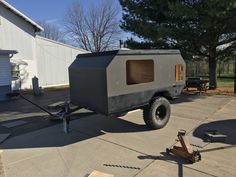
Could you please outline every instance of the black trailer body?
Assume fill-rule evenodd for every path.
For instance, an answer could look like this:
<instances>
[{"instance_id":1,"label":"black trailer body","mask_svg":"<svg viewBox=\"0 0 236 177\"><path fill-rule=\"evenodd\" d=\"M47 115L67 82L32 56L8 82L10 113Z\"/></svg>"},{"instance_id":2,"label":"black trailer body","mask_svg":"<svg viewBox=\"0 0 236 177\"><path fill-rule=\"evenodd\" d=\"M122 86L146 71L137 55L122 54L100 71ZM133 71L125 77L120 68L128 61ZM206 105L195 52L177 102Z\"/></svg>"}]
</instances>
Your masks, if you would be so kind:
<instances>
[{"instance_id":1,"label":"black trailer body","mask_svg":"<svg viewBox=\"0 0 236 177\"><path fill-rule=\"evenodd\" d=\"M163 96L167 98L173 98L179 96L185 85L185 63L178 50L118 50L108 52L84 54L78 55L76 60L71 65L69 68L70 90L70 99L73 104L85 107L98 113L106 115L114 115L132 110L137 109L149 104L152 99L157 96Z\"/></svg>"}]
</instances>

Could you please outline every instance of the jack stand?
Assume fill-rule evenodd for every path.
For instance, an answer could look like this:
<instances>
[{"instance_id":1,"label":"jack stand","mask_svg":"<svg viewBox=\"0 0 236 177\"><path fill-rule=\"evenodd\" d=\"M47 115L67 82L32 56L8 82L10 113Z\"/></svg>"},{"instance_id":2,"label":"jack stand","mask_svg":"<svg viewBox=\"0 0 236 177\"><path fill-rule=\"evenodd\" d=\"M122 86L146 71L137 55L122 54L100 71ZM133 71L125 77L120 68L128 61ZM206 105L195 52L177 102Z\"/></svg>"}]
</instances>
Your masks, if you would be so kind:
<instances>
[{"instance_id":1,"label":"jack stand","mask_svg":"<svg viewBox=\"0 0 236 177\"><path fill-rule=\"evenodd\" d=\"M65 134L69 133L69 121L68 117L64 117L63 120L63 127L64 133L67 133Z\"/></svg>"},{"instance_id":2,"label":"jack stand","mask_svg":"<svg viewBox=\"0 0 236 177\"><path fill-rule=\"evenodd\" d=\"M70 116L69 112L70 110L69 103L66 103L64 109L64 113L62 115L63 123L63 127L64 131L66 134L69 133L69 128Z\"/></svg>"},{"instance_id":3,"label":"jack stand","mask_svg":"<svg viewBox=\"0 0 236 177\"><path fill-rule=\"evenodd\" d=\"M59 110L57 109L61 110L57 113L56 114L52 113L48 110L36 103L30 100L21 94L22 93L17 92L13 92L6 95L11 98L15 97L19 97L18 96L23 99L40 109L45 112L49 115L51 116L50 120L63 120L63 129L66 134L69 132L69 127L70 117L72 113L81 109L85 107L79 106L75 106L71 108L69 102L60 102L54 103L50 105L48 105L48 109L53 110Z\"/></svg>"},{"instance_id":4,"label":"jack stand","mask_svg":"<svg viewBox=\"0 0 236 177\"><path fill-rule=\"evenodd\" d=\"M186 135L186 131L182 130L180 130L177 135L178 139L181 144L182 147L177 146L173 146L173 148L167 148L166 151L167 153L171 153L177 156L187 159L192 163L193 163L197 162L201 160L201 156L199 152L200 151L194 151L191 146Z\"/></svg>"}]
</instances>

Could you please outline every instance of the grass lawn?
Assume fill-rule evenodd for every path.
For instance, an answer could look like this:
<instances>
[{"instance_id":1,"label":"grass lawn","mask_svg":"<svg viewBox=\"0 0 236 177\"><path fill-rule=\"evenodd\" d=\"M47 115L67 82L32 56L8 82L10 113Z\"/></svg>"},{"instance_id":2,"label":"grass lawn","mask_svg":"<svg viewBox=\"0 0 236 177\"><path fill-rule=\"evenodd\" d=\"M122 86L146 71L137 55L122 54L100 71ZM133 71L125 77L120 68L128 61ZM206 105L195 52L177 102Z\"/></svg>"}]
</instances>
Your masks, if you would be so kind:
<instances>
[{"instance_id":1,"label":"grass lawn","mask_svg":"<svg viewBox=\"0 0 236 177\"><path fill-rule=\"evenodd\" d=\"M215 94L221 95L225 95L236 96L236 94L234 92L234 79L232 78L218 78L217 80L218 88L215 90L208 90L207 93L210 94L217 95Z\"/></svg>"},{"instance_id":2,"label":"grass lawn","mask_svg":"<svg viewBox=\"0 0 236 177\"><path fill-rule=\"evenodd\" d=\"M234 79L232 78L218 78L217 81L218 87L233 87L234 85Z\"/></svg>"},{"instance_id":3,"label":"grass lawn","mask_svg":"<svg viewBox=\"0 0 236 177\"><path fill-rule=\"evenodd\" d=\"M232 78L217 78L217 81L218 87L234 87L234 79ZM207 77L201 77L204 79L210 79Z\"/></svg>"}]
</instances>

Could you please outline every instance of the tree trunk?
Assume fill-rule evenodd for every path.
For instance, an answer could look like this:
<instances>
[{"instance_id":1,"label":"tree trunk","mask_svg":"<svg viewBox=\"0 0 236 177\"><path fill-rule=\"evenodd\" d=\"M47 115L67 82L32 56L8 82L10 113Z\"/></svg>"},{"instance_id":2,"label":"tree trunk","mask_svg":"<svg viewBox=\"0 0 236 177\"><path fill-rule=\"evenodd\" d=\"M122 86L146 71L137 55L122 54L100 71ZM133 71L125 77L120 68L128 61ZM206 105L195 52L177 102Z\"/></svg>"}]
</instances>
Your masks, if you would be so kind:
<instances>
[{"instance_id":1,"label":"tree trunk","mask_svg":"<svg viewBox=\"0 0 236 177\"><path fill-rule=\"evenodd\" d=\"M217 61L216 63L216 58L212 57L209 57L209 89L216 89L217 87L217 78L216 69L217 63L216 65Z\"/></svg>"}]
</instances>

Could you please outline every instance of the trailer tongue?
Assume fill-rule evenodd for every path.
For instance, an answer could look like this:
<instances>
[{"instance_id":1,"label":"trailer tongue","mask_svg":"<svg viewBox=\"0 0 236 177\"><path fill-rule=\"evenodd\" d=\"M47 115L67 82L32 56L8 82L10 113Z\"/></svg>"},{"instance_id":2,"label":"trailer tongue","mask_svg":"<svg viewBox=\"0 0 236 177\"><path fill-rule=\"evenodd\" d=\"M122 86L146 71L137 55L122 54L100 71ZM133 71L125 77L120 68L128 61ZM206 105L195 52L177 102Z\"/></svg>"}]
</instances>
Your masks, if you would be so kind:
<instances>
[{"instance_id":1,"label":"trailer tongue","mask_svg":"<svg viewBox=\"0 0 236 177\"><path fill-rule=\"evenodd\" d=\"M71 106L69 102L57 102L50 105L48 105L48 109L46 109L40 105L32 101L20 93L18 92L15 92L7 94L7 96L12 98L15 97L19 97L23 99L31 104L32 104L41 110L46 113L50 116L50 120L63 120L63 129L65 133L68 133L69 129L70 117L72 113L81 109L82 109L82 107L76 106ZM51 110L58 110L58 112L57 113L53 113L49 111Z\"/></svg>"}]
</instances>

